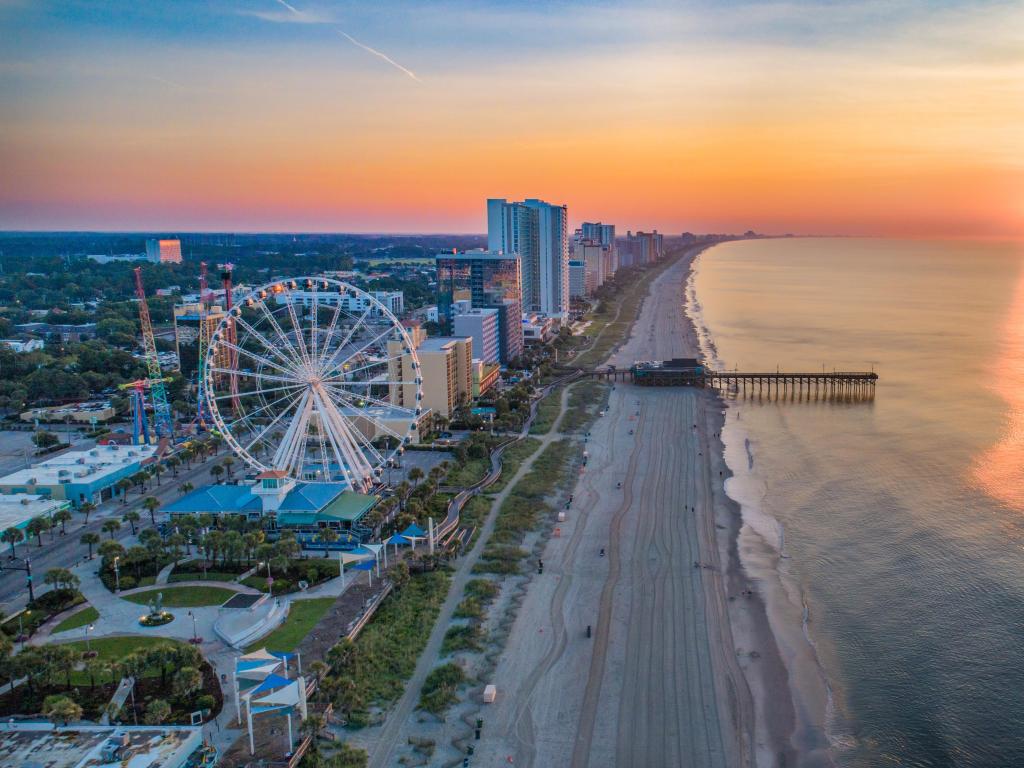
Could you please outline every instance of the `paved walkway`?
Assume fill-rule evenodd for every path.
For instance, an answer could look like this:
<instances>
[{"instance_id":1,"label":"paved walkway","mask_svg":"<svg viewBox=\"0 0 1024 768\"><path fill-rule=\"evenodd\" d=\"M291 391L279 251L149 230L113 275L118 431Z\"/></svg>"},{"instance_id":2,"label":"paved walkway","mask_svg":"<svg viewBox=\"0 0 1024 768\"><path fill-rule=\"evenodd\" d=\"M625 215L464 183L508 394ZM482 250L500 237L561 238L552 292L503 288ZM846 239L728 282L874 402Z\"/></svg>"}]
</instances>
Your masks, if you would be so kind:
<instances>
[{"instance_id":1,"label":"paved walkway","mask_svg":"<svg viewBox=\"0 0 1024 768\"><path fill-rule=\"evenodd\" d=\"M496 524L498 510L520 480L532 467L535 461L549 444L561 438L559 427L566 410L570 387L565 387L561 394L559 414L551 429L543 436L532 436L540 441L537 449L523 461L517 471L494 499L490 510L473 547L459 562L454 574L447 598L442 606L426 646L420 656L413 675L406 684L404 693L388 716L384 725L376 735L375 743L369 745L369 768L377 768L389 765L401 730L416 706L420 692L427 676L437 664L444 636L451 623L456 607L462 599L466 584L473 576L472 569L482 553ZM520 436L527 437L535 412L535 407L524 427ZM566 381L560 380L545 387L545 394Z\"/></svg>"}]
</instances>

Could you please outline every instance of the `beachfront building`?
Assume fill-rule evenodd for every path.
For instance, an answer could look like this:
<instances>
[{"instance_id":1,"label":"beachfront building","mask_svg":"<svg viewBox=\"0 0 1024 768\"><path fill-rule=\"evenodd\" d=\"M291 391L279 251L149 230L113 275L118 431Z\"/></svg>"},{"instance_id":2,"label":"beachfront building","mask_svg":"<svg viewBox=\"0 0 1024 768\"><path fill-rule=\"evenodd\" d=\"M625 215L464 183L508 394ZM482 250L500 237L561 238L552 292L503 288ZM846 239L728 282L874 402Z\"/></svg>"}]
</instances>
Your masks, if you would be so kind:
<instances>
[{"instance_id":1,"label":"beachfront building","mask_svg":"<svg viewBox=\"0 0 1024 768\"><path fill-rule=\"evenodd\" d=\"M421 331L412 342L417 345L417 355L419 359L422 394L420 406L424 412L428 410L444 418L450 418L455 409L468 403L472 395L473 337L447 337L423 338ZM411 382L414 377L412 355L402 352L401 342L389 341L389 380ZM400 385L389 386L389 402L407 408L414 407L415 388L412 384Z\"/></svg>"},{"instance_id":2,"label":"beachfront building","mask_svg":"<svg viewBox=\"0 0 1024 768\"><path fill-rule=\"evenodd\" d=\"M435 259L438 279L438 321L442 323L447 332L454 332L454 317L464 311L459 304L468 299L469 303L465 309L497 309L498 329L498 361L505 366L523 353L523 339L521 327L522 303L522 263L517 253L489 250L471 250L462 252L456 251L438 254Z\"/></svg>"},{"instance_id":3,"label":"beachfront building","mask_svg":"<svg viewBox=\"0 0 1024 768\"><path fill-rule=\"evenodd\" d=\"M121 480L130 477L156 460L156 446L144 445L123 446L112 444L103 445L84 451L70 451L28 468L19 470L0 478L0 493L41 495L56 500L66 500L76 507L85 502L97 504L119 495L115 485Z\"/></svg>"},{"instance_id":4,"label":"beachfront building","mask_svg":"<svg viewBox=\"0 0 1024 768\"><path fill-rule=\"evenodd\" d=\"M474 354L476 358L486 363L497 363L499 359L499 329L498 310L494 308L473 308L454 317L454 336L459 337L472 337Z\"/></svg>"},{"instance_id":5,"label":"beachfront building","mask_svg":"<svg viewBox=\"0 0 1024 768\"><path fill-rule=\"evenodd\" d=\"M504 199L487 199L488 247L491 251L519 255L522 267L522 304L524 312L538 312L557 318L567 317L569 307L568 260L569 256L567 206L548 203L538 199L527 199L521 202L509 202Z\"/></svg>"},{"instance_id":6,"label":"beachfront building","mask_svg":"<svg viewBox=\"0 0 1024 768\"><path fill-rule=\"evenodd\" d=\"M586 296L585 272L585 264L583 260L578 258L572 258L569 262L569 274L570 296L571 299L581 298Z\"/></svg>"}]
</instances>

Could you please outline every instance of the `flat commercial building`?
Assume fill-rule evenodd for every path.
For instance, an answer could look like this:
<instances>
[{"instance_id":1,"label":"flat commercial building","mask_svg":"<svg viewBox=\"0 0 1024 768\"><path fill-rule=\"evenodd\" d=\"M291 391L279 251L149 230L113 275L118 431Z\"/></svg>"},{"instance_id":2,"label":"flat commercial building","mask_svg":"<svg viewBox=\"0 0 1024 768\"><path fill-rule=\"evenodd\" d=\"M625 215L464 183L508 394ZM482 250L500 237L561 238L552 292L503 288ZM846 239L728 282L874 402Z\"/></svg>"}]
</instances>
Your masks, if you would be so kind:
<instances>
[{"instance_id":1,"label":"flat commercial building","mask_svg":"<svg viewBox=\"0 0 1024 768\"><path fill-rule=\"evenodd\" d=\"M454 336L470 336L473 340L473 348L476 358L486 363L497 363L499 359L499 327L498 309L488 308L481 309L475 308L461 314L456 315L454 319Z\"/></svg>"},{"instance_id":2,"label":"flat commercial building","mask_svg":"<svg viewBox=\"0 0 1024 768\"><path fill-rule=\"evenodd\" d=\"M438 279L438 320L443 323L448 332L454 332L454 318L459 312L458 304L464 294L468 293L471 307L477 309L496 309L498 313L498 360L506 365L523 353L523 336L521 326L522 306L522 263L518 254L497 250L440 253L435 257Z\"/></svg>"},{"instance_id":3,"label":"flat commercial building","mask_svg":"<svg viewBox=\"0 0 1024 768\"><path fill-rule=\"evenodd\" d=\"M527 199L521 202L509 202L504 199L487 199L488 247L491 251L519 254L522 265L522 309L527 312L540 312L550 316L566 317L569 309L568 244L568 227L567 206L548 203L538 199Z\"/></svg>"},{"instance_id":4,"label":"flat commercial building","mask_svg":"<svg viewBox=\"0 0 1024 768\"><path fill-rule=\"evenodd\" d=\"M94 425L107 422L115 418L117 414L110 401L89 401L56 406L32 409L20 414L20 420L26 422L69 423Z\"/></svg>"},{"instance_id":5,"label":"flat commercial building","mask_svg":"<svg viewBox=\"0 0 1024 768\"><path fill-rule=\"evenodd\" d=\"M142 445L122 446L111 444L96 447L86 451L72 451L0 478L0 493L41 495L58 500L67 500L77 507L86 502L99 503L116 495L115 484L120 480L131 476L155 458L156 446Z\"/></svg>"},{"instance_id":6,"label":"flat commercial building","mask_svg":"<svg viewBox=\"0 0 1024 768\"><path fill-rule=\"evenodd\" d=\"M31 519L38 517L51 518L57 511L70 508L70 502L63 500L56 500L46 496L30 494L17 494L15 495L0 495L0 530L5 530L12 527L22 529L26 526Z\"/></svg>"},{"instance_id":7,"label":"flat commercial building","mask_svg":"<svg viewBox=\"0 0 1024 768\"><path fill-rule=\"evenodd\" d=\"M129 766L141 768L185 768L193 757L203 749L202 728L176 725L146 726L120 726L78 725L59 727L43 722L8 722L0 725L0 765L54 768L109 768L113 766Z\"/></svg>"},{"instance_id":8,"label":"flat commercial building","mask_svg":"<svg viewBox=\"0 0 1024 768\"><path fill-rule=\"evenodd\" d=\"M21 333L33 334L41 336L58 336L63 342L88 340L96 337L96 323L74 324L69 324L37 322L14 325L15 330Z\"/></svg>"},{"instance_id":9,"label":"flat commercial building","mask_svg":"<svg viewBox=\"0 0 1024 768\"><path fill-rule=\"evenodd\" d=\"M276 300L279 305L283 305L290 300L293 304L309 307L313 304L334 306L340 304L344 310L359 315L368 310L370 318L384 315L378 305L362 294L351 294L346 292L294 290L276 294ZM404 293L400 291L373 291L368 293L395 316L400 318L404 313Z\"/></svg>"},{"instance_id":10,"label":"flat commercial building","mask_svg":"<svg viewBox=\"0 0 1024 768\"><path fill-rule=\"evenodd\" d=\"M170 263L178 264L182 263L181 246L180 239L148 239L146 242L146 256L149 261L155 263Z\"/></svg>"}]
</instances>

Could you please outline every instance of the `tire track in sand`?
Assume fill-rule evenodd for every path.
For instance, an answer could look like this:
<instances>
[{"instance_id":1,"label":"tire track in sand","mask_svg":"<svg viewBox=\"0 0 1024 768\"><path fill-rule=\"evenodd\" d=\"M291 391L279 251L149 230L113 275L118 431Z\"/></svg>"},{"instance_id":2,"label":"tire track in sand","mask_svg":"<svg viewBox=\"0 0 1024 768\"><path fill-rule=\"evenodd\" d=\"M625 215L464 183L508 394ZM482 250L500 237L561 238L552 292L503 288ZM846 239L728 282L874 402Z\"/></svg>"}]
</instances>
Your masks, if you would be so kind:
<instances>
[{"instance_id":1,"label":"tire track in sand","mask_svg":"<svg viewBox=\"0 0 1024 768\"><path fill-rule=\"evenodd\" d=\"M570 765L574 768L587 768L590 756L590 750L606 662L609 640L613 596L621 571L619 547L621 526L626 514L632 506L634 477L639 456L639 447L646 425L646 411L642 408L636 425L634 446L629 461L622 502L613 517L610 525L607 551L609 558L609 572L601 593L596 635L580 719Z\"/></svg>"},{"instance_id":2,"label":"tire track in sand","mask_svg":"<svg viewBox=\"0 0 1024 768\"><path fill-rule=\"evenodd\" d=\"M576 550L583 538L586 526L586 518L581 511L562 558L563 572L552 599L549 615L553 633L553 645L518 689L516 696L518 703L513 720L513 735L518 745L517 756L520 765L531 767L536 759L536 748L531 703L536 687L540 680L560 659L567 645L567 631L565 623L564 600L572 581L572 573L564 569L564 565L573 563ZM597 500L598 496L590 479L595 473L599 474L612 465L613 453L609 448L606 452L600 468L592 467L585 477L585 498ZM615 434L623 412L623 408L616 408L614 417L611 421L610 433ZM578 504L578 510L590 509L589 503Z\"/></svg>"}]
</instances>

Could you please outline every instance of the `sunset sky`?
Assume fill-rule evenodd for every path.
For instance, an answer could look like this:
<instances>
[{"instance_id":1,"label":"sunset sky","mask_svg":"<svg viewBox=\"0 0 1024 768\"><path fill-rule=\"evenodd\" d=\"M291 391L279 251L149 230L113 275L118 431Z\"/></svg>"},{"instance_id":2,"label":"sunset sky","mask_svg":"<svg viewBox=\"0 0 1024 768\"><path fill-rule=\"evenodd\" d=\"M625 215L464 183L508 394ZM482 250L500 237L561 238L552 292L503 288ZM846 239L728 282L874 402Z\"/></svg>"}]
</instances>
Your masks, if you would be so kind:
<instances>
[{"instance_id":1,"label":"sunset sky","mask_svg":"<svg viewBox=\"0 0 1024 768\"><path fill-rule=\"evenodd\" d=\"M625 228L936 236L1024 236L1024 4L976 2L628 2L475 0L353 2L257 0L242 2L63 0L0 0L0 229L59 229L482 232L485 197L538 197L569 205L571 221L603 219Z\"/></svg>"}]
</instances>

